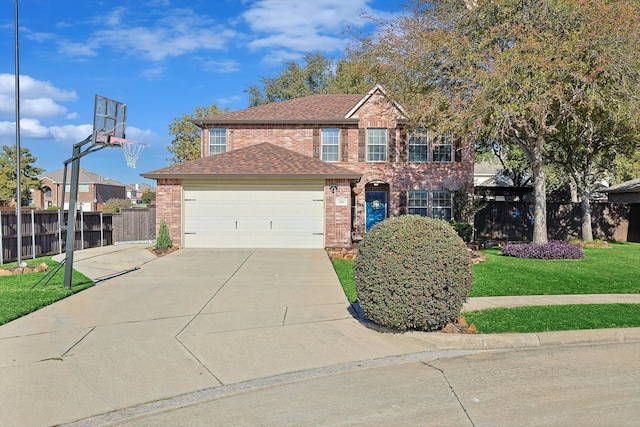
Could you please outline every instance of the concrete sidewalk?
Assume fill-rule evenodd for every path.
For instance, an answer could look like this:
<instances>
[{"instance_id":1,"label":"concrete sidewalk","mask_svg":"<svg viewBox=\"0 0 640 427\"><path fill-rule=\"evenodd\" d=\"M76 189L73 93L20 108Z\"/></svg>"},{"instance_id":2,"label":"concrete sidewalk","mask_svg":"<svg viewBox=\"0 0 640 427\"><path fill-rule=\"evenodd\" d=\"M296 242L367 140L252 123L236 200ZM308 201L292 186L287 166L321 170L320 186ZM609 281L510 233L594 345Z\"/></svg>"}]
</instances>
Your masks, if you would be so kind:
<instances>
[{"instance_id":1,"label":"concrete sidewalk","mask_svg":"<svg viewBox=\"0 0 640 427\"><path fill-rule=\"evenodd\" d=\"M323 372L337 366L353 366L401 357L436 358L496 349L575 343L640 341L640 328L536 334L474 335L450 335L435 333L380 333L355 318L325 252L320 250L181 250L158 259L143 245L120 245L75 252L74 268L94 279L132 270L0 327L0 425L40 426L67 423L127 408L139 408L148 402L170 402L177 396L199 397L198 393L232 388L272 379L295 380L305 373Z\"/></svg>"}]
</instances>

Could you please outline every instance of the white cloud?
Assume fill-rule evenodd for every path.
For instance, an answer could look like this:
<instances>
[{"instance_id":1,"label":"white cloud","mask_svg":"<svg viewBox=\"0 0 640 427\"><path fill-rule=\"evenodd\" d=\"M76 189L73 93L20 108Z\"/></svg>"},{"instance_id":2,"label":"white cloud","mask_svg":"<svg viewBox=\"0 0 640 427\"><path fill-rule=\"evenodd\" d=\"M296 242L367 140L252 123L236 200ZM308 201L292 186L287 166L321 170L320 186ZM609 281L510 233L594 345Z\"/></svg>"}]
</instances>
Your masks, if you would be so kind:
<instances>
[{"instance_id":1,"label":"white cloud","mask_svg":"<svg viewBox=\"0 0 640 427\"><path fill-rule=\"evenodd\" d=\"M54 86L51 82L38 80L26 75L20 75L20 87L21 115L30 118L35 118L52 117L66 114L68 109L58 102L73 101L77 99L76 91L60 89ZM3 73L0 76L0 117L15 117L15 79L13 74Z\"/></svg>"},{"instance_id":2,"label":"white cloud","mask_svg":"<svg viewBox=\"0 0 640 427\"><path fill-rule=\"evenodd\" d=\"M49 134L47 128L41 125L39 121L34 119L20 119L21 126L20 133L21 133L21 137L34 138L38 139L47 137ZM15 122L4 121L0 123L0 136L15 136L16 129Z\"/></svg>"},{"instance_id":3,"label":"white cloud","mask_svg":"<svg viewBox=\"0 0 640 427\"><path fill-rule=\"evenodd\" d=\"M317 50L328 52L343 49L350 38L346 35L340 37L339 33L350 27L360 27L365 25L365 20L361 17L363 13L374 14L372 9L368 6L369 0L318 0L306 2L293 2L286 0L261 0L254 3L242 16L255 34L254 40L248 44L251 49L259 49L289 50L299 52L307 52Z\"/></svg>"},{"instance_id":4,"label":"white cloud","mask_svg":"<svg viewBox=\"0 0 640 427\"><path fill-rule=\"evenodd\" d=\"M212 60L204 62L202 68L206 71L216 73L227 73L236 72L240 70L240 64L236 61L229 59L225 60Z\"/></svg>"},{"instance_id":5,"label":"white cloud","mask_svg":"<svg viewBox=\"0 0 640 427\"><path fill-rule=\"evenodd\" d=\"M50 134L54 137L56 141L66 143L76 143L82 141L93 133L93 125L87 124L82 125L51 126L49 129Z\"/></svg>"},{"instance_id":6,"label":"white cloud","mask_svg":"<svg viewBox=\"0 0 640 427\"><path fill-rule=\"evenodd\" d=\"M28 117L53 117L66 114L68 109L54 102L54 100L50 98L38 98L36 99L31 99L21 100L21 115Z\"/></svg>"},{"instance_id":7,"label":"white cloud","mask_svg":"<svg viewBox=\"0 0 640 427\"><path fill-rule=\"evenodd\" d=\"M133 18L128 16L129 10L121 6L107 15L94 18L98 29L85 40L81 41L64 40L59 42L60 53L76 57L89 56L95 56L102 50L109 48L124 55L133 55L140 56L153 61L162 61L169 57L177 57L200 50L221 50L226 48L229 42L238 35L235 31L221 25L217 25L213 22L189 9L173 9L161 8L164 17L150 23L148 19L154 15L150 13L145 15L144 26L136 25Z\"/></svg>"},{"instance_id":8,"label":"white cloud","mask_svg":"<svg viewBox=\"0 0 640 427\"><path fill-rule=\"evenodd\" d=\"M127 126L125 131L127 139L133 140L139 142L147 143L151 143L160 138L156 133L149 129L145 130L130 126Z\"/></svg>"}]
</instances>

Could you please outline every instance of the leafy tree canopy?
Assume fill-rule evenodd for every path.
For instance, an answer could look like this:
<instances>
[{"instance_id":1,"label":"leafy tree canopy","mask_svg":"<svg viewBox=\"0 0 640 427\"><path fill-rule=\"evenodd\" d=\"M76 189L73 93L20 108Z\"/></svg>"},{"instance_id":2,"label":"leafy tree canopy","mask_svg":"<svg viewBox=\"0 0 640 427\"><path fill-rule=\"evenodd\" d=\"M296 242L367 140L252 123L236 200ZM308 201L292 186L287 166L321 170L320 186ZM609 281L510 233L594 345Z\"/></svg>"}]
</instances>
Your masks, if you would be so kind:
<instances>
[{"instance_id":1,"label":"leafy tree canopy","mask_svg":"<svg viewBox=\"0 0 640 427\"><path fill-rule=\"evenodd\" d=\"M318 52L312 52L304 56L303 60L304 64L300 65L293 61L287 63L283 71L276 77L264 77L260 80L262 85L250 86L247 91L250 96L249 107L255 106L273 102L277 102L317 94L363 94L370 90L373 84L371 79L364 77L359 62L346 59L333 60Z\"/></svg>"},{"instance_id":2,"label":"leafy tree canopy","mask_svg":"<svg viewBox=\"0 0 640 427\"><path fill-rule=\"evenodd\" d=\"M410 13L392 19L376 36L364 40L354 52L360 62L369 64L378 81L384 82L390 96L403 104L412 115L413 126L432 128L437 132L452 132L462 138L471 138L477 141L499 141L504 144L517 145L525 155L532 171L535 199L534 241L541 244L547 240L546 221L546 204L545 147L569 120L582 129L599 120L597 111L606 112L606 120L629 123L638 109L640 63L637 48L640 43L640 11L637 1L627 0L592 1L584 0L456 0L412 0ZM582 139L574 138L573 143L582 144Z\"/></svg>"},{"instance_id":3,"label":"leafy tree canopy","mask_svg":"<svg viewBox=\"0 0 640 427\"><path fill-rule=\"evenodd\" d=\"M215 103L207 107L196 106L195 111L193 115L184 114L180 117L176 117L169 125L169 134L174 135L173 139L168 147L168 151L171 153L172 157L167 160L174 164L197 159L201 157L201 130L191 120L195 118L209 117L228 110L221 110Z\"/></svg>"},{"instance_id":4,"label":"leafy tree canopy","mask_svg":"<svg viewBox=\"0 0 640 427\"><path fill-rule=\"evenodd\" d=\"M17 180L16 177L16 146L4 145L0 154L0 200L7 201L11 201L16 199ZM43 172L43 169L33 166L37 158L33 156L28 148L20 148L21 186L21 200L23 204L31 198L30 189L41 189L41 183L37 176Z\"/></svg>"}]
</instances>

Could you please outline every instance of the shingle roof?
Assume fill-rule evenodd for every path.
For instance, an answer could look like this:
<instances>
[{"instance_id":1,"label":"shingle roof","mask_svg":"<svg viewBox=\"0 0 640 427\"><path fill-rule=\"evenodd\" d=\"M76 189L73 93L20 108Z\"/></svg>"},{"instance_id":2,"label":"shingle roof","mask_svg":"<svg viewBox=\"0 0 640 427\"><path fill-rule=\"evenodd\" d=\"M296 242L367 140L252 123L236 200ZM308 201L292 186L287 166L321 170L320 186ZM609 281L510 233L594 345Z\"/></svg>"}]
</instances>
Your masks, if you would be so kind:
<instances>
[{"instance_id":1,"label":"shingle roof","mask_svg":"<svg viewBox=\"0 0 640 427\"><path fill-rule=\"evenodd\" d=\"M85 169L80 168L79 183L84 184L100 184L126 187L125 185L117 181L100 175ZM55 183L63 183L64 168L59 170L48 172L38 175L38 179L48 178ZM71 168L68 168L67 175L67 183L70 183L71 179Z\"/></svg>"},{"instance_id":2,"label":"shingle roof","mask_svg":"<svg viewBox=\"0 0 640 427\"><path fill-rule=\"evenodd\" d=\"M329 163L265 142L256 145L182 163L141 174L144 178L186 178L219 176L232 177L309 177L358 179L361 174L335 164Z\"/></svg>"},{"instance_id":3,"label":"shingle roof","mask_svg":"<svg viewBox=\"0 0 640 427\"><path fill-rule=\"evenodd\" d=\"M355 105L362 100L364 95L342 94L318 94L310 96L272 103L237 111L220 114L206 118L193 119L193 122L199 125L208 124L218 124L240 122L268 122L273 123L312 122L316 123L331 122L341 123L346 122L357 122L357 119L349 119L345 117Z\"/></svg>"},{"instance_id":4,"label":"shingle roof","mask_svg":"<svg viewBox=\"0 0 640 427\"><path fill-rule=\"evenodd\" d=\"M635 179L618 184L605 189L601 189L600 192L611 193L631 193L640 192L640 178Z\"/></svg>"}]
</instances>

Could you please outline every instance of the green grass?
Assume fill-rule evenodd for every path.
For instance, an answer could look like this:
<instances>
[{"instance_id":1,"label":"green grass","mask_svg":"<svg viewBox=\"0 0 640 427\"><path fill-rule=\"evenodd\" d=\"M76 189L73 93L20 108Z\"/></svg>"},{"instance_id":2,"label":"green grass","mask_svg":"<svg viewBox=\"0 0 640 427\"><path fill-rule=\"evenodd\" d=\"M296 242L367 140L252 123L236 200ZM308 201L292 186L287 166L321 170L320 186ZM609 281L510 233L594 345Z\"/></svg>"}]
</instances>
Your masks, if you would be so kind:
<instances>
[{"instance_id":1,"label":"green grass","mask_svg":"<svg viewBox=\"0 0 640 427\"><path fill-rule=\"evenodd\" d=\"M613 243L610 248L584 248L585 258L581 260L534 260L500 256L498 248L481 251L488 261L474 265L474 281L470 297L491 296L541 295L640 293L640 243ZM526 332L606 328L633 327L640 326L640 304L591 304L577 305L536 306L494 309L463 313L469 323L475 323L480 333ZM334 260L333 264L349 302L357 301L351 260Z\"/></svg>"},{"instance_id":2,"label":"green grass","mask_svg":"<svg viewBox=\"0 0 640 427\"><path fill-rule=\"evenodd\" d=\"M481 251L487 261L474 266L474 281L470 297L492 296L541 295L640 293L640 243L613 243L610 248L584 248L585 258L581 260L534 260L500 256L498 248Z\"/></svg>"},{"instance_id":3,"label":"green grass","mask_svg":"<svg viewBox=\"0 0 640 427\"><path fill-rule=\"evenodd\" d=\"M506 308L499 308L462 313L468 324L474 323L479 333L526 333L567 330L640 327L640 304L580 304L572 305L534 306Z\"/></svg>"},{"instance_id":4,"label":"green grass","mask_svg":"<svg viewBox=\"0 0 640 427\"><path fill-rule=\"evenodd\" d=\"M352 303L357 302L355 283L353 272L353 260L332 260L333 266L341 283L346 296L349 302Z\"/></svg>"},{"instance_id":5,"label":"green grass","mask_svg":"<svg viewBox=\"0 0 640 427\"><path fill-rule=\"evenodd\" d=\"M72 289L68 290L63 286L64 278L64 268L61 268L51 279L47 285L41 284L31 289L47 272L20 275L0 276L0 325L25 315L93 285L91 279L74 270L72 278ZM37 265L43 262L51 269L59 264L48 257L44 257L26 261L30 265ZM11 267L17 264L12 262L1 267Z\"/></svg>"}]
</instances>

